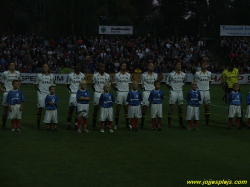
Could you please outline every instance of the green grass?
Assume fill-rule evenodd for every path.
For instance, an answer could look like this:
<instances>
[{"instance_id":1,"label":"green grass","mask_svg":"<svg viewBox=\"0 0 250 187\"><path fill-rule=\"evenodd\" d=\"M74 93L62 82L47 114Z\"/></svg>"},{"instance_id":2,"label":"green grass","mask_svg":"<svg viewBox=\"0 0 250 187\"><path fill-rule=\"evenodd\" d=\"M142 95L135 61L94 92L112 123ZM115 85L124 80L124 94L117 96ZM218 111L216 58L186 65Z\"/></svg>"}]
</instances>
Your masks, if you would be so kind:
<instances>
[{"instance_id":1,"label":"green grass","mask_svg":"<svg viewBox=\"0 0 250 187\"><path fill-rule=\"evenodd\" d=\"M0 186L37 186L145 186L185 186L188 180L202 180L206 179L223 180L249 180L250 153L249 144L250 131L245 128L241 131L236 130L235 125L232 130L227 130L227 107L222 98L223 94L220 85L212 85L211 90L212 103L211 110L211 127L204 126L204 107L201 105L201 119L198 124L200 131L186 131L178 128L178 119L176 109L174 115L171 129L166 128L168 105L168 92L165 85L161 85L166 97L164 105L163 132L150 132L150 107L146 120L146 129L141 130L137 133L128 131L125 127L122 110L120 114L120 129L112 133L107 132L103 133L91 130L92 112L90 112L89 125L90 132L79 134L73 130L66 131L66 120L68 109L68 93L65 85L57 85L57 94L60 100L58 133L45 131L45 123L40 131L34 130L36 123L36 93L33 85L22 85L22 89L26 99L24 106L23 118L21 122L22 132L11 132L10 120L8 120L7 131L0 131L1 146L0 151ZM245 99L249 86L245 85L240 87ZM184 85L184 96L188 91L191 85ZM186 113L186 103L183 111ZM245 102L242 109L246 109ZM91 103L90 110L94 108Z\"/></svg>"}]
</instances>

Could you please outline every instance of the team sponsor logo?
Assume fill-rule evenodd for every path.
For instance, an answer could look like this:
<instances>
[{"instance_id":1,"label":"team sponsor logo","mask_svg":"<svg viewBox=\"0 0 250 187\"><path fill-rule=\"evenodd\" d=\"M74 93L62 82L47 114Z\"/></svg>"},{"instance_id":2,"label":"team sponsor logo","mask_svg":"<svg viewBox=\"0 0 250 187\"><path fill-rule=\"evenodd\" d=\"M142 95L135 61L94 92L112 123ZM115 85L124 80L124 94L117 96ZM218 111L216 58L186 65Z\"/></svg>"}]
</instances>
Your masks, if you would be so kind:
<instances>
[{"instance_id":1,"label":"team sponsor logo","mask_svg":"<svg viewBox=\"0 0 250 187\"><path fill-rule=\"evenodd\" d=\"M19 94L17 92L16 97L19 97Z\"/></svg>"},{"instance_id":2,"label":"team sponsor logo","mask_svg":"<svg viewBox=\"0 0 250 187\"><path fill-rule=\"evenodd\" d=\"M52 99L52 102L55 102L55 99Z\"/></svg>"}]
</instances>

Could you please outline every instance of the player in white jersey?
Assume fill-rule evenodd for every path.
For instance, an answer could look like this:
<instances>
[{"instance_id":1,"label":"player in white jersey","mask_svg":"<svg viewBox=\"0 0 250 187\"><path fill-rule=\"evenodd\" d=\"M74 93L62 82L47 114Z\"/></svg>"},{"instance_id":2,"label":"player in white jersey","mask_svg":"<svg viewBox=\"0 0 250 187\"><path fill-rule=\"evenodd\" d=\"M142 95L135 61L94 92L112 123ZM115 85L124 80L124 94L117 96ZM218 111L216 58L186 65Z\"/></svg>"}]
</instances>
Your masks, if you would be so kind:
<instances>
[{"instance_id":1,"label":"player in white jersey","mask_svg":"<svg viewBox=\"0 0 250 187\"><path fill-rule=\"evenodd\" d=\"M76 96L76 94L79 88L79 84L80 82L85 80L85 76L81 71L80 73L81 67L81 63L79 62L75 64L74 72L70 73L67 78L67 82L66 83L70 93L69 104L69 110L67 118L67 129L70 130L71 128L71 121L73 112L77 105ZM77 131L77 127L78 117L77 110L76 108L75 119L75 128Z\"/></svg>"},{"instance_id":2,"label":"player in white jersey","mask_svg":"<svg viewBox=\"0 0 250 187\"><path fill-rule=\"evenodd\" d=\"M150 103L149 103L148 99L151 91L155 89L154 83L157 79L158 81L158 74L154 73L154 64L152 63L148 63L148 67L147 65L148 71L143 73L140 78L140 81L141 87L143 91L142 98L143 96L142 109L142 113L141 123L140 125L142 129L144 127L144 123L147 109Z\"/></svg>"},{"instance_id":3,"label":"player in white jersey","mask_svg":"<svg viewBox=\"0 0 250 187\"><path fill-rule=\"evenodd\" d=\"M99 109L99 101L100 97L103 92L103 86L106 84L110 83L110 75L106 73L105 72L105 64L101 63L99 65L99 72L94 74L92 77L92 88L94 92L94 105L93 118L93 122L92 126L95 131L96 127L96 122Z\"/></svg>"},{"instance_id":4,"label":"player in white jersey","mask_svg":"<svg viewBox=\"0 0 250 187\"><path fill-rule=\"evenodd\" d=\"M15 64L14 62L10 62L8 68L10 69L2 73L1 80L4 85L4 87L3 88L0 82L0 89L3 93L3 101L2 103L3 107L2 124L3 122L2 130L5 130L6 128L6 124L8 109L7 97L9 90L10 92L13 88L12 83L13 80L18 80L21 84L21 75L19 71L15 71Z\"/></svg>"},{"instance_id":5,"label":"player in white jersey","mask_svg":"<svg viewBox=\"0 0 250 187\"><path fill-rule=\"evenodd\" d=\"M50 86L55 85L55 79L54 75L50 73L50 70L48 64L45 64L44 63L42 72L38 74L35 80L35 88L37 91L37 95L38 101L37 105L38 109L37 118L37 125L36 129L39 130L40 128L40 122L43 108L45 108L45 100L46 96L50 94L49 89Z\"/></svg>"},{"instance_id":6,"label":"player in white jersey","mask_svg":"<svg viewBox=\"0 0 250 187\"><path fill-rule=\"evenodd\" d=\"M194 77L194 81L196 81L201 95L201 104L204 104L205 110L206 125L209 126L210 126L209 119L210 116L209 105L211 101L210 100L210 92L209 92L211 81L212 83L212 73L206 69L207 67L207 63L206 61L202 61L201 64L201 70L195 73Z\"/></svg>"},{"instance_id":7,"label":"player in white jersey","mask_svg":"<svg viewBox=\"0 0 250 187\"><path fill-rule=\"evenodd\" d=\"M181 62L176 62L175 66L175 70L173 71L168 75L166 83L168 88L170 91L170 97L169 102L170 106L168 114L168 125L166 126L170 127L171 125L171 121L174 108L175 104L178 104L179 118L179 127L182 128L186 128L183 124L183 85L185 84L186 78L186 74L181 71Z\"/></svg>"},{"instance_id":8,"label":"player in white jersey","mask_svg":"<svg viewBox=\"0 0 250 187\"><path fill-rule=\"evenodd\" d=\"M130 74L126 72L127 68L127 66L126 62L124 62L120 64L120 72L116 73L113 79L113 81L112 85L114 89L116 92L116 104L115 121L116 125L115 125L114 129L117 129L118 128L119 116L121 105L124 105L124 109L126 122L126 127L129 128L128 108L128 104L126 101L129 90L129 84L131 83L132 79L131 74Z\"/></svg>"}]
</instances>

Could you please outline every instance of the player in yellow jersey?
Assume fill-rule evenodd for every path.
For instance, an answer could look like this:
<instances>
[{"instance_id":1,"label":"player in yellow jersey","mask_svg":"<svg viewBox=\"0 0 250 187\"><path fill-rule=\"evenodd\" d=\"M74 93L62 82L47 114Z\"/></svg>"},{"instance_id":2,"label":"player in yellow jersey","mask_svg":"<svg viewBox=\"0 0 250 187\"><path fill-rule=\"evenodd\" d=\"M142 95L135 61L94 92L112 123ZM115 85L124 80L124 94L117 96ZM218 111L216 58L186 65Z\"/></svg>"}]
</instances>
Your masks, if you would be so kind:
<instances>
[{"instance_id":1,"label":"player in yellow jersey","mask_svg":"<svg viewBox=\"0 0 250 187\"><path fill-rule=\"evenodd\" d=\"M233 91L233 85L234 83L238 83L239 75L239 71L236 67L235 69L235 65L233 61L230 61L228 64L227 68L222 72L221 79L222 88L225 94L224 97L227 104L228 102L228 97L229 93ZM241 122L241 126L244 126L243 118L241 117ZM241 115L242 117L243 115L243 113L241 109Z\"/></svg>"}]
</instances>

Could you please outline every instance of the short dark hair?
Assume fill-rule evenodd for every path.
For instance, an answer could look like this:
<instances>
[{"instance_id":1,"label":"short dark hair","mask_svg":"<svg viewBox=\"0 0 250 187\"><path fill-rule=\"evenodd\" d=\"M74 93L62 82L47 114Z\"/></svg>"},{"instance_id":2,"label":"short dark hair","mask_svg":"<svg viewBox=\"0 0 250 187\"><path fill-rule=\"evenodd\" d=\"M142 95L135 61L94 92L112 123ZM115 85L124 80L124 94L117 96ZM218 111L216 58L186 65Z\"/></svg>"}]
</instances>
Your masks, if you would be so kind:
<instances>
[{"instance_id":1,"label":"short dark hair","mask_svg":"<svg viewBox=\"0 0 250 187\"><path fill-rule=\"evenodd\" d=\"M54 84L53 86L52 84L49 88L49 92L51 89L51 88L55 88Z\"/></svg>"},{"instance_id":2,"label":"short dark hair","mask_svg":"<svg viewBox=\"0 0 250 187\"><path fill-rule=\"evenodd\" d=\"M233 61L229 61L227 65L230 66L235 66L235 63Z\"/></svg>"},{"instance_id":3,"label":"short dark hair","mask_svg":"<svg viewBox=\"0 0 250 187\"><path fill-rule=\"evenodd\" d=\"M181 61L176 61L174 64L175 68L176 66L176 65L180 63L181 64L182 64Z\"/></svg>"},{"instance_id":4,"label":"short dark hair","mask_svg":"<svg viewBox=\"0 0 250 187\"><path fill-rule=\"evenodd\" d=\"M123 64L126 64L127 67L127 63L125 62L121 62L120 64L120 68Z\"/></svg>"},{"instance_id":5,"label":"short dark hair","mask_svg":"<svg viewBox=\"0 0 250 187\"><path fill-rule=\"evenodd\" d=\"M13 86L16 82L20 82L17 80L13 80L12 83Z\"/></svg>"},{"instance_id":6,"label":"short dark hair","mask_svg":"<svg viewBox=\"0 0 250 187\"><path fill-rule=\"evenodd\" d=\"M156 80L155 82L154 80L154 84L155 86L158 82L159 84L162 83L158 80Z\"/></svg>"},{"instance_id":7,"label":"short dark hair","mask_svg":"<svg viewBox=\"0 0 250 187\"><path fill-rule=\"evenodd\" d=\"M12 62L13 63L15 66L15 62L13 61L12 61L11 62L10 61L8 65L9 67Z\"/></svg>"}]
</instances>

